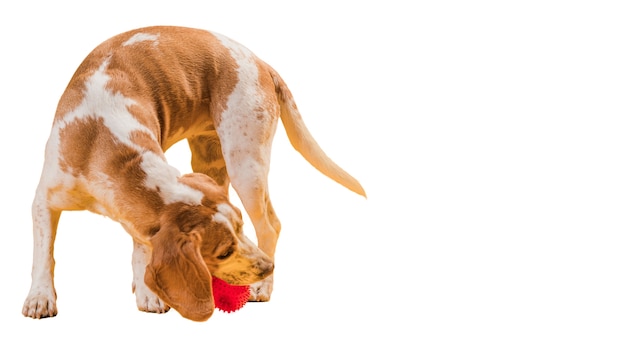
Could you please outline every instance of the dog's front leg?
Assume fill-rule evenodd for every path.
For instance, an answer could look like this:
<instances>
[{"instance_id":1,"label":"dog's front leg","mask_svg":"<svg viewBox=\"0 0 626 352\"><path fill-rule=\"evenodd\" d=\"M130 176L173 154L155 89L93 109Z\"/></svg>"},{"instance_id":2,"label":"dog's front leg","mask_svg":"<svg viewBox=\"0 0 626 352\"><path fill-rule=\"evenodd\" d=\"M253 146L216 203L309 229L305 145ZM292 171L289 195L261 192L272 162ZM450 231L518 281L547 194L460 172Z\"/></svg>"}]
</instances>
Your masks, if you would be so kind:
<instances>
[{"instance_id":1,"label":"dog's front leg","mask_svg":"<svg viewBox=\"0 0 626 352\"><path fill-rule=\"evenodd\" d=\"M56 298L56 293L54 285L54 270L55 262L53 256L54 242L61 211L54 211L49 208L46 203L46 198L42 192L38 192L33 203L32 209L33 223L33 253L32 278L31 288L23 306L23 316L39 319L57 315Z\"/></svg>"},{"instance_id":2,"label":"dog's front leg","mask_svg":"<svg viewBox=\"0 0 626 352\"><path fill-rule=\"evenodd\" d=\"M159 313L164 313L168 311L170 307L165 304L162 300L147 287L144 281L144 278L146 266L150 261L151 249L146 245L139 243L133 239L134 246L132 256L133 278L133 292L135 293L137 306L140 311Z\"/></svg>"}]
</instances>

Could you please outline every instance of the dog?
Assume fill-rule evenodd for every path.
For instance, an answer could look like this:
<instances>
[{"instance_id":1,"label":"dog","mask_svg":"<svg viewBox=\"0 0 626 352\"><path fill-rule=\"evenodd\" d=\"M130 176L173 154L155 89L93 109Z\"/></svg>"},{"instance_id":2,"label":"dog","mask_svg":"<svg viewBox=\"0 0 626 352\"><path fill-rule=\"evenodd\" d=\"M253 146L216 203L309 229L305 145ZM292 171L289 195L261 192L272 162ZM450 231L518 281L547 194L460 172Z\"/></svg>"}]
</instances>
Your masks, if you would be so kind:
<instances>
[{"instance_id":1,"label":"dog","mask_svg":"<svg viewBox=\"0 0 626 352\"><path fill-rule=\"evenodd\" d=\"M280 118L292 145L315 168L348 189L365 197L365 191L358 181L332 161L323 151L306 128L289 89L277 72L242 45L218 33L186 27L157 26L137 29L113 37L95 48L79 66L60 99L46 148L42 173L32 205L33 229L33 253L32 284L23 307L23 315L38 319L57 315L53 250L57 227L62 210L86 210L106 216L120 223L133 239L133 289L139 311L163 313L174 307L184 318L199 321L208 320L214 309L211 282L212 275L236 285L250 285L250 301L269 301L273 286L273 260L281 226L268 194L268 176L272 140ZM167 162L163 152L182 139L188 140L193 174L183 175ZM228 191L230 184L237 193L254 227L257 238L256 245L242 233L242 213L229 202Z\"/></svg>"}]
</instances>

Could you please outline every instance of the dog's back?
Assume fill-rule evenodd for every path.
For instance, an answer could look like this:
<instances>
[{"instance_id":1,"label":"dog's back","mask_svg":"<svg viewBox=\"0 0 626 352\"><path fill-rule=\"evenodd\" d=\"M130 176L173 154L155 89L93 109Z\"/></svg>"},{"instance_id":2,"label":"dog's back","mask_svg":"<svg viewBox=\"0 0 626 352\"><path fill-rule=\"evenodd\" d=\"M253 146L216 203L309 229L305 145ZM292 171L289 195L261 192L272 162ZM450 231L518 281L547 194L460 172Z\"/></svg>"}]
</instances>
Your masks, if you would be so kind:
<instances>
[{"instance_id":1,"label":"dog's back","mask_svg":"<svg viewBox=\"0 0 626 352\"><path fill-rule=\"evenodd\" d=\"M166 149L181 137L176 134L198 124L205 128L211 121L208 114L211 109L216 113L220 113L219 105L232 90L237 81L237 67L227 48L219 44L219 40L209 32L197 29L173 27L150 27L135 30L118 35L104 42L93 50L77 69L60 101L56 114L56 120L63 119L83 101L85 89L98 71L102 71L101 82L93 82L99 84L117 95L134 100L132 105L138 109L133 111L133 117L151 130L160 132L158 138L162 148Z\"/></svg>"}]
</instances>

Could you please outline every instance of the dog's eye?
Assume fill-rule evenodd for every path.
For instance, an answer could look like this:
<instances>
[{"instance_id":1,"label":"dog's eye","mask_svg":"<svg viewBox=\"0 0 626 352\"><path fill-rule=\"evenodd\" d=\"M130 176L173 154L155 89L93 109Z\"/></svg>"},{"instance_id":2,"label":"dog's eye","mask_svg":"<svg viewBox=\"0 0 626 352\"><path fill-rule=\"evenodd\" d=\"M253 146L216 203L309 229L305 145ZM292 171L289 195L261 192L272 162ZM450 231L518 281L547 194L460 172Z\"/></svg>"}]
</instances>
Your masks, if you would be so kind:
<instances>
[{"instance_id":1,"label":"dog's eye","mask_svg":"<svg viewBox=\"0 0 626 352\"><path fill-rule=\"evenodd\" d=\"M228 258L229 257L233 254L233 250L234 249L230 248L216 258L220 259L218 260L223 260Z\"/></svg>"}]
</instances>

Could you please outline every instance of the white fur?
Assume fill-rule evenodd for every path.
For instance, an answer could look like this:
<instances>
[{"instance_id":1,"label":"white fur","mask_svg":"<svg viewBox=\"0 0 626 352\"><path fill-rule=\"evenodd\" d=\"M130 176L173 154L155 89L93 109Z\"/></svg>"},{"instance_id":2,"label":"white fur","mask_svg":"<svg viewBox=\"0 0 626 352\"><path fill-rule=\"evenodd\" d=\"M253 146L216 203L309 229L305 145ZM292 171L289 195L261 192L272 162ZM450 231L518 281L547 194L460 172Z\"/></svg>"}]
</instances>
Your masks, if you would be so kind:
<instances>
[{"instance_id":1,"label":"white fur","mask_svg":"<svg viewBox=\"0 0 626 352\"><path fill-rule=\"evenodd\" d=\"M158 34L154 35L153 34L141 33L137 33L125 42L124 41L123 46L129 46L140 42L147 41L153 41L153 45L155 46L159 44L158 40L159 36Z\"/></svg>"},{"instance_id":2,"label":"white fur","mask_svg":"<svg viewBox=\"0 0 626 352\"><path fill-rule=\"evenodd\" d=\"M227 168L230 172L231 179L239 178L239 182L233 179L235 184L255 184L259 182L258 176L267 174L267 170L261 169L269 164L269 160L271 144L261 139L260 135L242 134L237 131L249 129L256 130L256 128L247 128L246 124L265 124L269 119L266 111L262 108L265 97L259 89L258 75L259 75L256 58L252 52L238 43L219 34L215 34L224 46L230 50L231 55L238 65L238 78L237 83L227 102L227 107L223 113L222 122L216 128L221 139L223 154L233 153L232 158L226 158ZM250 153L249 147L260 149L260 153ZM244 157L235 157L236 152L240 152ZM253 155L261 160L245 157ZM263 118L259 119L257 114L263 114ZM266 189L265 184L260 187ZM268 136L270 141L272 136ZM243 172L234 172L239 170Z\"/></svg>"},{"instance_id":3,"label":"white fur","mask_svg":"<svg viewBox=\"0 0 626 352\"><path fill-rule=\"evenodd\" d=\"M176 202L182 202L192 204L200 204L203 197L203 193L177 181L180 175L179 171L165 162L162 157L151 152L147 151L143 153L141 167L145 171L147 176L144 184L151 189L159 189L161 197L166 205Z\"/></svg>"},{"instance_id":4,"label":"white fur","mask_svg":"<svg viewBox=\"0 0 626 352\"><path fill-rule=\"evenodd\" d=\"M230 205L222 203L217 205L217 213L214 214L213 219L216 222L222 223L226 227L234 233L236 232L232 225L235 222L239 221L237 214L235 212Z\"/></svg>"},{"instance_id":5,"label":"white fur","mask_svg":"<svg viewBox=\"0 0 626 352\"><path fill-rule=\"evenodd\" d=\"M136 149L141 150L140 147L131 142L130 137L131 133L137 131L144 132L156 140L156 137L150 129L139 123L129 111L127 108L137 103L135 101L126 97L119 93L115 93L105 87L111 78L105 72L110 60L107 58L100 66L98 70L89 78L85 84L84 98L79 106L74 110L66 114L59 125L60 130L75 119L86 118L102 118L104 123L115 137L121 142Z\"/></svg>"}]
</instances>

